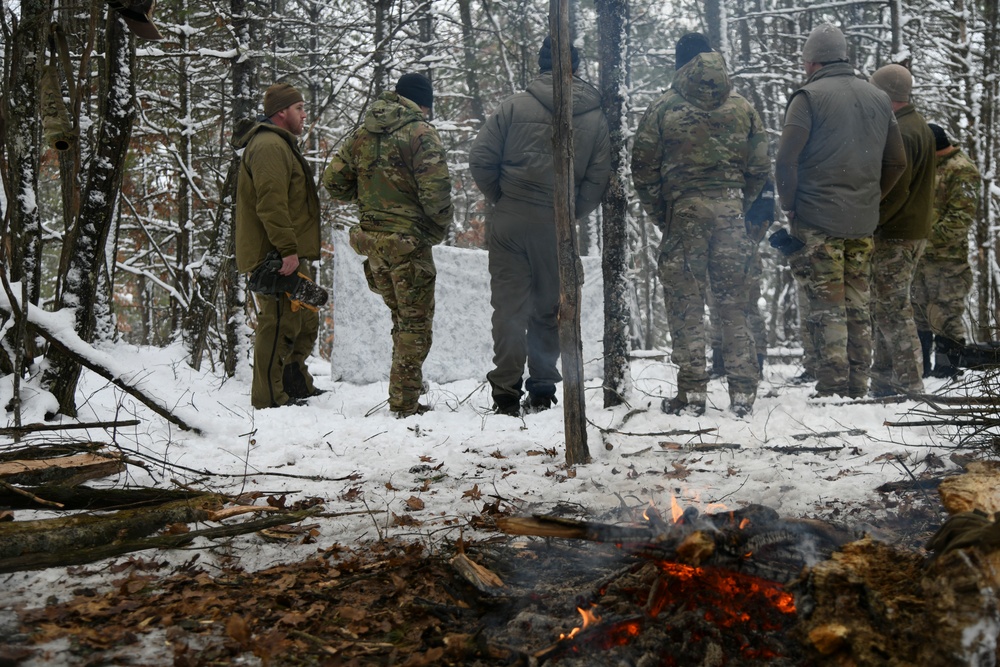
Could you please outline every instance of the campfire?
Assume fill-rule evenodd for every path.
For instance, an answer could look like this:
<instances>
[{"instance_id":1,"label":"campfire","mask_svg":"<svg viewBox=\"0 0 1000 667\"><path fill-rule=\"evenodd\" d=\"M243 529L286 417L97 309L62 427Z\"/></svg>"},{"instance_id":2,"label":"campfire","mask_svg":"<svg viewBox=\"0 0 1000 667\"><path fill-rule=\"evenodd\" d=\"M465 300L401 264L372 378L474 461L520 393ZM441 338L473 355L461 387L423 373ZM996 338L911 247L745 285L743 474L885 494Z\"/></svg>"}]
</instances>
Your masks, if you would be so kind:
<instances>
[{"instance_id":1,"label":"campfire","mask_svg":"<svg viewBox=\"0 0 1000 667\"><path fill-rule=\"evenodd\" d=\"M798 620L794 596L786 587L808 562L828 554L842 542L825 523L781 521L775 512L761 506L702 515L693 507L682 508L672 499L670 521L665 520L654 507L648 507L639 523L623 526L570 521L551 517L504 519L501 528L510 533L569 537L616 544L629 556L630 564L601 585L579 609L581 624L535 655L538 660L564 661L603 653L602 660L635 664L644 656L657 655L650 665L733 664L799 664L800 648L786 639Z\"/></svg>"},{"instance_id":2,"label":"campfire","mask_svg":"<svg viewBox=\"0 0 1000 667\"><path fill-rule=\"evenodd\" d=\"M623 556L623 566L594 584L592 591L578 597L579 627L553 636L553 643L532 655L538 664L553 663L569 666L627 664L644 667L702 665L818 666L912 664L930 667L999 664L1000 602L996 593L1000 586L1000 466L996 464L941 485L942 500L952 515L927 544L928 553L894 548L867 537L854 541L841 529L820 521L782 518L768 508L757 506L708 514L674 505L667 521L652 507L634 524L604 524L546 516L504 518L497 523L507 533L583 540L615 545Z\"/></svg>"}]
</instances>

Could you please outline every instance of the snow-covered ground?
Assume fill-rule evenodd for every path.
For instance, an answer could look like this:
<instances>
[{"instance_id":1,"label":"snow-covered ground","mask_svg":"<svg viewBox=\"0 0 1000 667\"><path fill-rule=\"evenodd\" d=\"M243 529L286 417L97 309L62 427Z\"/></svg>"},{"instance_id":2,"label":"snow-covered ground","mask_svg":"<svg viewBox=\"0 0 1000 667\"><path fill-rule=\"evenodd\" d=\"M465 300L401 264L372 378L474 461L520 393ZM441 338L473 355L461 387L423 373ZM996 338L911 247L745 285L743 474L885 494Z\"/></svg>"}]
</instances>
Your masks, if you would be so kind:
<instances>
[{"instance_id":1,"label":"snow-covered ground","mask_svg":"<svg viewBox=\"0 0 1000 667\"><path fill-rule=\"evenodd\" d=\"M424 399L434 410L400 421L387 411L385 382L357 385L332 380L329 364L319 360L310 365L324 393L303 406L254 411L249 406L248 373L226 380L208 371L194 372L184 362L181 348L149 349L118 345L107 351L121 368L143 369L140 385L204 432L180 431L92 372L83 373L79 421L138 418L141 425L116 432L116 444L148 461L169 461L170 466L135 467L103 484L173 485L174 480L198 488L229 493L287 494L288 503L311 497L323 497L327 513L355 513L317 520L320 534L313 545L275 545L255 535L242 536L225 551L251 570L306 556L333 544L356 545L390 536L429 542L480 536L467 520L495 501L520 513L546 512L561 504L598 517L624 504L669 507L671 499L707 512L761 503L786 516L837 517L847 510L882 506L876 487L921 473L931 453L949 467L947 435L924 427L888 427L884 422L904 420L916 404L820 403L808 398L812 388L793 386L787 381L801 370L794 364L768 364L754 413L740 420L730 412L723 380L711 381L708 412L700 418L667 416L659 410L660 398L674 394L676 371L665 354L651 354L632 362L633 390L626 405L605 410L598 379L587 381L588 444L593 461L570 470L566 468L562 407L518 418L491 414L489 388L479 378L432 385ZM62 568L0 576L4 593L0 606L44 604L47 595L63 598L82 581ZM24 422L40 421L51 400L33 400L29 384ZM71 436L108 442L110 433L99 429ZM820 452L789 452L788 447L837 448ZM730 443L733 447L698 451L697 445ZM0 402L10 399L8 379L0 387ZM941 390L944 380L928 380L928 391ZM862 528L868 509L850 519ZM46 515L19 510L17 520Z\"/></svg>"}]
</instances>

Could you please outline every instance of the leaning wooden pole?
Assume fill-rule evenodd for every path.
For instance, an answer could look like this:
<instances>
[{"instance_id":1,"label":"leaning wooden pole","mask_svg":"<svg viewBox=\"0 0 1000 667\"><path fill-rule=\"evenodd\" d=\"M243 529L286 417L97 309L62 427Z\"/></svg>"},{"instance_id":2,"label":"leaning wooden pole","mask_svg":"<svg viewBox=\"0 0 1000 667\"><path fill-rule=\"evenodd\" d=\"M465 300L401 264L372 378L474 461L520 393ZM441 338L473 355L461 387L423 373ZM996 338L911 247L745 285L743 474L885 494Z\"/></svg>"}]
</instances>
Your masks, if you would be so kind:
<instances>
[{"instance_id":1,"label":"leaning wooden pole","mask_svg":"<svg viewBox=\"0 0 1000 667\"><path fill-rule=\"evenodd\" d=\"M550 30L552 38L554 111L553 119L554 205L560 281L559 335L564 389L564 421L567 465L585 464L591 460L587 444L580 313L582 278L574 228L575 213L574 209L575 193L573 165L572 108L572 71L570 51L569 0L550 0Z\"/></svg>"}]
</instances>

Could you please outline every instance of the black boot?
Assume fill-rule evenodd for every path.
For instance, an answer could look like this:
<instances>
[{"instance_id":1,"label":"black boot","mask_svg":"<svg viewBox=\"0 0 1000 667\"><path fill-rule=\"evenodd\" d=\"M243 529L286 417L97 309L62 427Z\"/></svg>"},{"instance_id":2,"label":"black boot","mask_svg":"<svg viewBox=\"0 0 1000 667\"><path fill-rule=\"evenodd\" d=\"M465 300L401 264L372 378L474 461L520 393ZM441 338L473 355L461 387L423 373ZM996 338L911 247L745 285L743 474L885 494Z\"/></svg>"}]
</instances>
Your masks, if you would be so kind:
<instances>
[{"instance_id":1,"label":"black boot","mask_svg":"<svg viewBox=\"0 0 1000 667\"><path fill-rule=\"evenodd\" d=\"M918 330L918 336L921 346L923 370L922 377L929 377L931 373L931 354L933 346L933 340L934 336L932 331L927 330Z\"/></svg>"},{"instance_id":2,"label":"black boot","mask_svg":"<svg viewBox=\"0 0 1000 667\"><path fill-rule=\"evenodd\" d=\"M723 353L721 348L712 348L712 363L709 375L710 378L718 378L726 376Z\"/></svg>"},{"instance_id":3,"label":"black boot","mask_svg":"<svg viewBox=\"0 0 1000 667\"><path fill-rule=\"evenodd\" d=\"M950 378L962 374L959 367L961 360L961 354L964 347L964 342L957 342L937 335L935 339L935 366L929 376L939 378Z\"/></svg>"}]
</instances>

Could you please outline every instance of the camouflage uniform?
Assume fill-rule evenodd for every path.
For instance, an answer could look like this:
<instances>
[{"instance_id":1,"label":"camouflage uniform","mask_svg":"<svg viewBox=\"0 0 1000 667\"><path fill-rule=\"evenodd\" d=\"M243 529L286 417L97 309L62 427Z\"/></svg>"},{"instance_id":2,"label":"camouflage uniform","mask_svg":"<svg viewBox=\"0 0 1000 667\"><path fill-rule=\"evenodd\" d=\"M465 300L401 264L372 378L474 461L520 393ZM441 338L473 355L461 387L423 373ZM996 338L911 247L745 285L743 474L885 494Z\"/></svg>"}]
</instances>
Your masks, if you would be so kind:
<instances>
[{"instance_id":1,"label":"camouflage uniform","mask_svg":"<svg viewBox=\"0 0 1000 667\"><path fill-rule=\"evenodd\" d=\"M895 185L881 202L879 224L875 234L875 250L872 257L873 308L872 315L875 338L875 356L871 371L873 394L887 394L902 391L919 393L923 391L921 349L910 299L910 288L915 270L929 235L933 212L935 157L935 138L927 124L911 104L906 104L895 111L907 156L907 167Z\"/></svg>"},{"instance_id":2,"label":"camouflage uniform","mask_svg":"<svg viewBox=\"0 0 1000 667\"><path fill-rule=\"evenodd\" d=\"M800 263L808 278L803 282L810 306L804 329L812 332L817 392L821 394L837 394L857 398L865 396L868 390L868 375L872 352L872 333L869 313L871 257L875 246L871 236L854 239L834 237L818 230L793 223L793 233L807 245L793 257L793 262Z\"/></svg>"},{"instance_id":3,"label":"camouflage uniform","mask_svg":"<svg viewBox=\"0 0 1000 667\"><path fill-rule=\"evenodd\" d=\"M747 321L746 306L756 243L747 234L743 216L762 188L770 171L766 137L760 116L745 99L733 92L722 55L714 52L698 54L677 71L671 89L650 106L642 118L635 139L632 160L633 179L643 207L664 232L657 266L664 289L673 344L672 358L678 366L678 402L704 406L708 377L705 367L705 336L704 313L709 284L717 300L722 329L722 348L732 409L744 413L752 407L759 378L753 337Z\"/></svg>"},{"instance_id":4,"label":"camouflage uniform","mask_svg":"<svg viewBox=\"0 0 1000 667\"><path fill-rule=\"evenodd\" d=\"M776 158L776 181L782 207L791 218L791 233L806 245L790 257L791 266L810 303L805 323L805 336L812 334L817 395L864 396L868 390L868 371L871 365L870 264L874 243L872 235L878 223L882 178L891 183L904 167L906 158L888 94L855 76L853 68L846 60L846 42L838 29L823 24L812 32L806 46L818 35L837 33L842 45L837 49L823 47L825 60L806 60L809 79L789 100Z\"/></svg>"},{"instance_id":5,"label":"camouflage uniform","mask_svg":"<svg viewBox=\"0 0 1000 667\"><path fill-rule=\"evenodd\" d=\"M788 257L789 267L797 287L797 300L800 328L800 335L803 351L802 359L803 375L792 382L806 382L816 378L817 369L814 325L810 319L810 302L808 297L807 288L810 271L809 255L804 252L798 252Z\"/></svg>"},{"instance_id":6,"label":"camouflage uniform","mask_svg":"<svg viewBox=\"0 0 1000 667\"><path fill-rule=\"evenodd\" d=\"M915 268L926 243L926 239L884 239L878 238L872 258L872 281L875 298L872 313L875 336L875 356L871 369L872 393L876 395L906 391L918 393L923 392L921 350L910 299L910 289Z\"/></svg>"},{"instance_id":7,"label":"camouflage uniform","mask_svg":"<svg viewBox=\"0 0 1000 667\"><path fill-rule=\"evenodd\" d=\"M918 331L929 331L937 336L964 345L966 338L962 319L965 308L965 300L972 286L972 272L968 261L969 247L968 234L976 216L981 179L977 168L961 150L955 148L950 154L938 157L936 173L935 217L927 245L916 269L911 293L914 315Z\"/></svg>"},{"instance_id":8,"label":"camouflage uniform","mask_svg":"<svg viewBox=\"0 0 1000 667\"><path fill-rule=\"evenodd\" d=\"M333 199L358 202L360 223L349 233L353 250L367 258L363 266L370 289L380 295L392 314L393 351L389 382L389 409L400 417L417 412L422 382L422 365L431 347L436 273L430 246L442 242L452 221L451 183L444 150L435 128L424 120L423 112L414 102L393 92L383 92L365 117L364 125L346 139L325 172L323 183Z\"/></svg>"}]
</instances>

